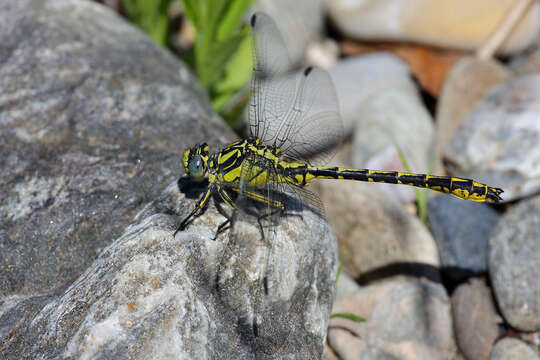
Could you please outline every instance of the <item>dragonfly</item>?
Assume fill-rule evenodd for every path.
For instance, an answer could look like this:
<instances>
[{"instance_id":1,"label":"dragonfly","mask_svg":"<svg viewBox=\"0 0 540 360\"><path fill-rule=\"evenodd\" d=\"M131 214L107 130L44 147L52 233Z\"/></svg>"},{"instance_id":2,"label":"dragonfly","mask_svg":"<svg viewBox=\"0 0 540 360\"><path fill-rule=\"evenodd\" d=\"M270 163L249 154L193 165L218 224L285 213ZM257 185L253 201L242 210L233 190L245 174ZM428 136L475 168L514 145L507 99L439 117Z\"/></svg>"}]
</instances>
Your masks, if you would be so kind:
<instances>
[{"instance_id":1,"label":"dragonfly","mask_svg":"<svg viewBox=\"0 0 540 360\"><path fill-rule=\"evenodd\" d=\"M470 179L403 172L316 166L312 158L327 159L333 154L332 149L341 141L342 129L337 98L331 78L325 70L307 66L300 74L285 74L290 63L284 42L272 19L264 13L255 13L251 18L255 63L253 72L249 113L249 137L226 146L219 151L211 153L208 144L203 141L183 152L182 163L187 175L196 182L208 178L208 187L192 211L182 222L175 233L184 229L193 218L201 215L212 194L218 194L222 201L234 210L238 209L234 194L265 204L278 213L286 210L286 205L274 195L286 187L288 193L300 193L312 203L314 194L301 191L314 179L334 179L399 184L429 189L454 196L464 200L493 203L501 201L502 189L486 185Z\"/></svg>"},{"instance_id":2,"label":"dragonfly","mask_svg":"<svg viewBox=\"0 0 540 360\"><path fill-rule=\"evenodd\" d=\"M329 161L344 136L339 110L339 104L332 80L327 72L315 67L307 67L299 72L289 73L291 62L283 39L273 20L265 13L255 13L250 20L254 51L254 64L248 114L248 138L231 143L218 151L212 152L208 144L203 141L184 151L181 162L187 175L195 182L208 184L192 210L181 222L173 235L187 228L192 221L203 214L210 198L215 197L232 209L233 219L244 216L248 204L255 204L265 211L255 214L265 243L272 244L272 230L285 218L286 214L300 208L308 209L318 214L323 223L324 217L321 200L306 187L315 179L350 180L397 184L426 188L455 196L461 199L481 202L496 203L501 200L502 189L486 185L470 179L393 171L388 171L322 166ZM230 223L228 219L218 227L216 235ZM264 282L265 294L268 285Z\"/></svg>"}]
</instances>

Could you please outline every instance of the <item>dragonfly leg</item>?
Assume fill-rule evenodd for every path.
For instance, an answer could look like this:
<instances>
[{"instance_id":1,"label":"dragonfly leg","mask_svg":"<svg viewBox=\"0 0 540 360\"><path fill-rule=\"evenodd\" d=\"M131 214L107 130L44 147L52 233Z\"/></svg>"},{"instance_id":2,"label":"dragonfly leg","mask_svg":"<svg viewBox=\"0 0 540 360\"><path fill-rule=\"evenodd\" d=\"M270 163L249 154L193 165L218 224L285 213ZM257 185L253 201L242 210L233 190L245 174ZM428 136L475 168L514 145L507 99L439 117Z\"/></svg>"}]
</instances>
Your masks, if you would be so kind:
<instances>
[{"instance_id":1,"label":"dragonfly leg","mask_svg":"<svg viewBox=\"0 0 540 360\"><path fill-rule=\"evenodd\" d=\"M184 230L192 219L194 217L198 217L204 208L208 203L208 200L212 191L212 187L209 187L209 188L206 192L199 200L196 206L195 207L188 216L184 219L176 230L173 235L174 238L178 232Z\"/></svg>"}]
</instances>

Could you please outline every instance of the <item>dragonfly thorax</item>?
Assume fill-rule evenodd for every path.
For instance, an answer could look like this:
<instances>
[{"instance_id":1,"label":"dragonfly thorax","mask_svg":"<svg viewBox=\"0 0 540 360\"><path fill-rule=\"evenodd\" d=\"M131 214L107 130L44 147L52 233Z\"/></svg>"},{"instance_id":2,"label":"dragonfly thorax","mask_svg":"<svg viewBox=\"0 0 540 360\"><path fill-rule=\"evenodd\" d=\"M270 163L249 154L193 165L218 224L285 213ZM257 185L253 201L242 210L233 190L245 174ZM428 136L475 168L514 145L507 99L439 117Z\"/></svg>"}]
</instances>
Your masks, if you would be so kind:
<instances>
[{"instance_id":1,"label":"dragonfly thorax","mask_svg":"<svg viewBox=\"0 0 540 360\"><path fill-rule=\"evenodd\" d=\"M186 174L196 181L201 181L205 176L207 172L208 168L209 150L209 146L204 142L200 142L200 143L189 149L185 151L182 158L182 162L186 172Z\"/></svg>"}]
</instances>

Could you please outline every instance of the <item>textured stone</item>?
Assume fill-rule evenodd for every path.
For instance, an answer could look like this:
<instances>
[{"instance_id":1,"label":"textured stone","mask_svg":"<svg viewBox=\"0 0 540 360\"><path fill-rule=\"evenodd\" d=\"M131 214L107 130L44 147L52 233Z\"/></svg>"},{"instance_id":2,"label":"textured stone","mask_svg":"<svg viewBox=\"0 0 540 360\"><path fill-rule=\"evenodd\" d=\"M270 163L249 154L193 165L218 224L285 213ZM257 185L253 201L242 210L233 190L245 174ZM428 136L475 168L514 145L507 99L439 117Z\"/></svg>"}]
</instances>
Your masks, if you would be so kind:
<instances>
[{"instance_id":1,"label":"textured stone","mask_svg":"<svg viewBox=\"0 0 540 360\"><path fill-rule=\"evenodd\" d=\"M212 144L232 139L233 135L213 112L201 87L183 64L105 7L90 1L36 0L7 1L0 1L0 152L0 283L0 293L4 295L54 292L67 286L91 264L98 252L118 236L144 203L158 195L167 185L180 175L179 154L197 138L205 138Z\"/></svg>"},{"instance_id":2,"label":"textured stone","mask_svg":"<svg viewBox=\"0 0 540 360\"><path fill-rule=\"evenodd\" d=\"M538 270L540 262L540 210L540 196L519 203L502 216L494 230L490 239L489 270L498 305L506 321L515 328L525 331L540 331L540 279L538 275Z\"/></svg>"},{"instance_id":3,"label":"textured stone","mask_svg":"<svg viewBox=\"0 0 540 360\"><path fill-rule=\"evenodd\" d=\"M224 219L213 205L184 231L172 236L178 221L176 214L184 214L194 207L196 200L184 190L193 188L172 183L163 194L143 209L121 237L111 243L71 286L58 295L25 298L15 297L7 298L0 309L0 336L3 340L2 351L10 358L80 358L151 359L186 358L246 359L317 358L322 356L335 283L337 265L335 240L328 230L307 236L319 218L310 211L292 217L277 229L269 248L261 240L257 222L250 224L234 224L235 234L242 228L241 236L233 236L226 230L214 241L215 230ZM268 295L263 290L263 275L267 278Z\"/></svg>"},{"instance_id":4,"label":"textured stone","mask_svg":"<svg viewBox=\"0 0 540 360\"><path fill-rule=\"evenodd\" d=\"M392 279L385 282L364 287L353 295L346 296L335 302L333 313L350 312L365 317L367 322L357 323L341 318L331 319L328 336L329 344L341 359L450 359L455 358L457 351L452 332L452 323L448 298L443 287L425 280L409 279Z\"/></svg>"},{"instance_id":5,"label":"textured stone","mask_svg":"<svg viewBox=\"0 0 540 360\"><path fill-rule=\"evenodd\" d=\"M489 238L499 218L496 211L484 204L461 200L452 196L441 195L428 199L428 222L437 246L441 264L449 276L456 280L460 280L460 275L470 275L470 273L480 273L487 272L489 244Z\"/></svg>"},{"instance_id":6,"label":"textured stone","mask_svg":"<svg viewBox=\"0 0 540 360\"><path fill-rule=\"evenodd\" d=\"M533 194L540 190L540 123L537 118L540 107L540 73L510 79L491 89L477 106L460 125L443 153L453 173L504 189L503 199L507 201Z\"/></svg>"},{"instance_id":7,"label":"textured stone","mask_svg":"<svg viewBox=\"0 0 540 360\"><path fill-rule=\"evenodd\" d=\"M432 268L438 266L439 260L435 243L429 232L417 217L407 213L400 204L387 198L370 184L351 181L336 181L329 180L321 182L319 187L321 196L325 204L327 218L339 241L340 254L345 258L345 268L350 275L355 278L365 273L389 266L409 263L413 266Z\"/></svg>"},{"instance_id":8,"label":"textured stone","mask_svg":"<svg viewBox=\"0 0 540 360\"><path fill-rule=\"evenodd\" d=\"M330 0L328 6L330 17L339 29L348 36L369 40L389 40L417 42L443 47L471 50L477 49L494 30L515 2L511 0L478 0L474 1L462 0L409 0L405 2L398 0L366 0L362 1ZM540 4L536 3L529 9L528 13L522 20L503 45L500 52L507 53L513 53L521 51L534 42L540 28Z\"/></svg>"},{"instance_id":9,"label":"textured stone","mask_svg":"<svg viewBox=\"0 0 540 360\"><path fill-rule=\"evenodd\" d=\"M452 310L453 320L457 343L459 348L468 360L477 360L488 359L493 345L499 334L497 320L498 318L490 289L479 279L473 278L469 283L465 283L459 286L452 295Z\"/></svg>"},{"instance_id":10,"label":"textured stone","mask_svg":"<svg viewBox=\"0 0 540 360\"><path fill-rule=\"evenodd\" d=\"M503 338L495 344L490 357L490 360L512 360L516 359L523 360L540 360L540 356L532 348L528 346L524 343L516 339L512 338Z\"/></svg>"}]
</instances>

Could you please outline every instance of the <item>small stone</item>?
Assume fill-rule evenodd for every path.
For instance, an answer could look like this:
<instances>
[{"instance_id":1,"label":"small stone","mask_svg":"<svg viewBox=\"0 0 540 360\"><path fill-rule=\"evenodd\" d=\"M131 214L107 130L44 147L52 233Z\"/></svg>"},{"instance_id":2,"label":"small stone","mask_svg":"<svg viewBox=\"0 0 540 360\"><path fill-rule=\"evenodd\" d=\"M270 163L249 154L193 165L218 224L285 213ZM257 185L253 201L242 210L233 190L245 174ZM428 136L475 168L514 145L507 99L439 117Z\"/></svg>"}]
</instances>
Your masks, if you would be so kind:
<instances>
[{"instance_id":1,"label":"small stone","mask_svg":"<svg viewBox=\"0 0 540 360\"><path fill-rule=\"evenodd\" d=\"M439 265L439 259L435 243L429 232L416 216L407 213L400 204L379 193L372 184L349 181L340 181L324 180L319 184L320 194L325 205L327 218L339 241L340 254L345 261L345 269L354 279L367 272L397 263L420 263L433 270Z\"/></svg>"},{"instance_id":2,"label":"small stone","mask_svg":"<svg viewBox=\"0 0 540 360\"><path fill-rule=\"evenodd\" d=\"M497 342L493 348L489 360L540 360L540 356L530 347L524 343L514 338L503 338Z\"/></svg>"},{"instance_id":3,"label":"small stone","mask_svg":"<svg viewBox=\"0 0 540 360\"><path fill-rule=\"evenodd\" d=\"M450 359L455 357L457 351L453 336L452 323L448 298L444 288L427 280L392 278L387 281L367 286L352 295L346 296L337 301L333 308L332 313L349 312L366 318L366 322L358 323L342 318L333 318L330 323L328 337L329 344L342 359L437 359Z\"/></svg>"},{"instance_id":4,"label":"small stone","mask_svg":"<svg viewBox=\"0 0 540 360\"><path fill-rule=\"evenodd\" d=\"M519 203L502 216L492 233L490 240L489 270L498 305L504 317L509 324L517 329L525 331L540 331L540 280L538 272L540 261L540 210L540 195Z\"/></svg>"},{"instance_id":5,"label":"small stone","mask_svg":"<svg viewBox=\"0 0 540 360\"><path fill-rule=\"evenodd\" d=\"M477 360L488 359L494 342L499 334L497 319L498 318L492 298L491 291L482 280L472 278L470 282L460 285L454 292L452 296L452 310L454 326L458 347L468 360Z\"/></svg>"},{"instance_id":6,"label":"small stone","mask_svg":"<svg viewBox=\"0 0 540 360\"><path fill-rule=\"evenodd\" d=\"M536 193L540 190L540 122L537 117L540 110L540 73L510 79L492 88L463 121L444 150L444 158L447 159L452 173L462 177L471 178L491 186L500 187L504 189L503 200L509 201Z\"/></svg>"},{"instance_id":7,"label":"small stone","mask_svg":"<svg viewBox=\"0 0 540 360\"><path fill-rule=\"evenodd\" d=\"M358 115L361 120L355 130L353 137L353 166L357 168L369 168L379 170L388 170L405 171L405 166L400 156L401 150L411 171L417 173L426 173L431 166L433 150L434 128L432 119L424 105L416 94L398 89L390 89L365 102L362 108L358 110ZM415 199L415 193L413 187L399 186L384 184L377 184L376 187L391 197L396 198L405 203Z\"/></svg>"},{"instance_id":8,"label":"small stone","mask_svg":"<svg viewBox=\"0 0 540 360\"><path fill-rule=\"evenodd\" d=\"M493 60L479 60L473 57L464 57L456 63L447 76L440 96L437 104L436 127L436 143L438 154L441 154L457 128L463 120L483 97L490 88L502 82L510 77L511 73L508 69L501 64Z\"/></svg>"},{"instance_id":9,"label":"small stone","mask_svg":"<svg viewBox=\"0 0 540 360\"><path fill-rule=\"evenodd\" d=\"M443 270L454 280L459 281L462 275L469 276L473 273L487 273L489 237L499 218L496 211L484 204L461 200L452 196L441 195L433 197L428 200L428 220L430 229L437 244L440 259Z\"/></svg>"},{"instance_id":10,"label":"small stone","mask_svg":"<svg viewBox=\"0 0 540 360\"><path fill-rule=\"evenodd\" d=\"M368 0L360 1L338 0L330 0L328 4L328 10L331 18L337 27L345 34L351 37L368 40L384 40L418 42L443 47L470 50L476 50L496 28L515 2L511 0L440 0L436 1L424 0L409 0L405 3L399 0ZM506 54L519 52L533 43L540 28L540 5L535 3L502 46L501 52Z\"/></svg>"},{"instance_id":11,"label":"small stone","mask_svg":"<svg viewBox=\"0 0 540 360\"><path fill-rule=\"evenodd\" d=\"M340 111L343 121L346 134L350 134L355 127L362 126L362 117L360 113L366 103L390 90L402 90L408 93L417 94L416 86L412 80L407 64L396 56L388 52L380 52L346 58L340 61L334 66L328 69L336 90L340 104Z\"/></svg>"}]
</instances>

